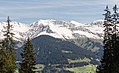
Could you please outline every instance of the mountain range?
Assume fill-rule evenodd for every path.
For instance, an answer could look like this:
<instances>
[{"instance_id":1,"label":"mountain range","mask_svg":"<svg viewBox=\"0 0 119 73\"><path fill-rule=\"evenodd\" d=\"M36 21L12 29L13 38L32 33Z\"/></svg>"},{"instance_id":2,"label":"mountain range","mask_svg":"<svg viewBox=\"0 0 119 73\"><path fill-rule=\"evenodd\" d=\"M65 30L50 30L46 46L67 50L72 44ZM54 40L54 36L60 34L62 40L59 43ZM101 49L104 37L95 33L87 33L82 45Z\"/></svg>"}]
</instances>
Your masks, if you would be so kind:
<instances>
[{"instance_id":1,"label":"mountain range","mask_svg":"<svg viewBox=\"0 0 119 73\"><path fill-rule=\"evenodd\" d=\"M53 63L68 63L67 59L74 59L81 58L85 58L85 57L90 59L95 62L92 63L95 64L99 64L99 60L103 54L103 46L102 42L103 38L103 20L98 20L93 22L89 24L84 24L74 21L65 22L67 21L61 21L49 19L47 20L39 20L30 24L26 24L13 21L9 23L13 26L13 28L12 32L15 34L14 37L13 37L16 42L17 56L17 60L20 60L20 56L19 54L21 51L22 50L21 47L23 47L25 40L29 37L31 38L33 45L34 43L35 50L37 54L37 62L40 63L46 64ZM1 41L4 37L3 34L5 34L1 31L4 31L4 26L6 26L7 22L0 22L0 39Z\"/></svg>"},{"instance_id":2,"label":"mountain range","mask_svg":"<svg viewBox=\"0 0 119 73\"><path fill-rule=\"evenodd\" d=\"M75 21L66 22L66 21L49 20L48 20L41 20L34 22L31 24L23 24L25 23L14 22L14 21L9 24L13 25L13 31L15 34L14 39L20 41L24 40L25 38L29 36L32 39L41 35L48 35L56 38L67 39L73 39L81 37L86 37L94 39L102 39L103 35L103 20L99 20L92 22L94 23L88 24L82 24ZM1 24L0 28L1 36L0 34L1 39L0 37L1 40L3 38L2 34L3 35L2 31L4 30L3 26L6 26L7 23L5 22L0 22L0 26Z\"/></svg>"}]
</instances>

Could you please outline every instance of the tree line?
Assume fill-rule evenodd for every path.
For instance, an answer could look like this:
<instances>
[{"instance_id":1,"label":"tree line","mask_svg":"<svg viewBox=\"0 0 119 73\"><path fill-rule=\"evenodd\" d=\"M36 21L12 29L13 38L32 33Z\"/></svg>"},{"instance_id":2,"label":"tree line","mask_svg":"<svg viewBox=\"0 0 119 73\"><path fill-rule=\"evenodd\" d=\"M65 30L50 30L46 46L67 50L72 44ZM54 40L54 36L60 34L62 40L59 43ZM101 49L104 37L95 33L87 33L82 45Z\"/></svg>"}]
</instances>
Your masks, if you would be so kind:
<instances>
[{"instance_id":1,"label":"tree line","mask_svg":"<svg viewBox=\"0 0 119 73\"><path fill-rule=\"evenodd\" d=\"M1 41L0 46L0 73L15 73L16 69L17 71L17 68L19 72L20 73L35 73L34 69L35 69L36 60L36 56L33 45L31 42L30 38L28 37L24 46L21 54L22 60L19 65L20 65L20 66L19 70L17 67L16 62L16 55L15 44L15 40L14 42L13 38L15 34L13 32L12 34L13 27L10 23L9 15L7 19L7 24L4 28L4 36L5 38Z\"/></svg>"}]
</instances>

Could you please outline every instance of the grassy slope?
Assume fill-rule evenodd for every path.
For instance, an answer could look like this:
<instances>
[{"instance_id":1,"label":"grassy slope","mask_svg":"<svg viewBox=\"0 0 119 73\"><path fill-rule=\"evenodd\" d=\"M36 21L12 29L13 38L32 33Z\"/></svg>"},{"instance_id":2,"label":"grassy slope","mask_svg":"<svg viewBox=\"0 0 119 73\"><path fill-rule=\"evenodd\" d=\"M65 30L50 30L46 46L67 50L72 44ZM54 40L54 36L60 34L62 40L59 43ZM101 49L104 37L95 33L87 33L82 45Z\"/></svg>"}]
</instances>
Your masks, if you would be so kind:
<instances>
[{"instance_id":1,"label":"grassy slope","mask_svg":"<svg viewBox=\"0 0 119 73\"><path fill-rule=\"evenodd\" d=\"M90 62L91 60L87 58L83 58L85 59L78 59L74 60L68 59L68 62L71 63L83 62Z\"/></svg>"},{"instance_id":2,"label":"grassy slope","mask_svg":"<svg viewBox=\"0 0 119 73\"><path fill-rule=\"evenodd\" d=\"M96 66L91 64L89 65L80 67L68 68L64 68L67 70L71 71L75 73L88 73L86 72L91 73L89 72L94 73L95 73L96 69ZM90 59L86 58L82 59L80 59L74 60L68 59L68 62L71 63L86 62L90 62Z\"/></svg>"},{"instance_id":3,"label":"grassy slope","mask_svg":"<svg viewBox=\"0 0 119 73\"><path fill-rule=\"evenodd\" d=\"M94 73L95 73L96 69L96 66L92 65L86 65L88 66L79 67L71 68L67 68L65 69L73 72L76 73L88 73L86 72L91 73L89 72Z\"/></svg>"}]
</instances>

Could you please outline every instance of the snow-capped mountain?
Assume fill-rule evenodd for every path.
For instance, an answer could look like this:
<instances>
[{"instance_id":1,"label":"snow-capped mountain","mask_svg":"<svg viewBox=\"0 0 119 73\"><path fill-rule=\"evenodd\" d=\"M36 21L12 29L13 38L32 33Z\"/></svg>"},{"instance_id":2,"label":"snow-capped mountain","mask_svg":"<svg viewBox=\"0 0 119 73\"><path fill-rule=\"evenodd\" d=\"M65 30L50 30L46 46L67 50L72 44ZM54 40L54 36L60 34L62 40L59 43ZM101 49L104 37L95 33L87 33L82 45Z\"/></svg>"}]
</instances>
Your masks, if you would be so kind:
<instances>
[{"instance_id":1,"label":"snow-capped mountain","mask_svg":"<svg viewBox=\"0 0 119 73\"><path fill-rule=\"evenodd\" d=\"M48 35L52 36L56 38L68 38L66 39L74 38L73 34L72 36L73 32L69 29L67 28L71 26L67 24L69 23L63 22L52 20L40 20L36 22L35 21L32 25L31 23L31 26L29 26L33 28L29 30L30 35L32 36L30 37L34 37L42 35Z\"/></svg>"},{"instance_id":2,"label":"snow-capped mountain","mask_svg":"<svg viewBox=\"0 0 119 73\"><path fill-rule=\"evenodd\" d=\"M36 22L35 22L30 25L31 29L30 28L29 32L32 37L35 37L41 35L48 35L52 36L56 38L71 39L73 39L81 37L86 37L96 39L102 39L103 35L103 28L102 24L101 25L99 24L97 23L103 23L101 22L103 21L99 21L98 20L96 25L96 22L89 24L88 25L79 23L75 21L67 22L63 21L49 20L40 20Z\"/></svg>"},{"instance_id":3,"label":"snow-capped mountain","mask_svg":"<svg viewBox=\"0 0 119 73\"><path fill-rule=\"evenodd\" d=\"M34 22L31 24L26 24L15 22L10 22L11 25L13 25L13 33L15 34L14 37L15 40L21 41L25 40L29 35L30 38L34 38L37 37L41 35L48 35L56 38L67 39L76 39L81 37L85 37L95 39L102 39L103 33L103 27L102 25L103 21L101 20L96 21L90 24L82 24L78 22L74 21L67 22L65 21L49 20L41 20ZM3 35L4 28L2 27L6 26L7 22L0 22L0 39L3 39L4 38Z\"/></svg>"}]
</instances>

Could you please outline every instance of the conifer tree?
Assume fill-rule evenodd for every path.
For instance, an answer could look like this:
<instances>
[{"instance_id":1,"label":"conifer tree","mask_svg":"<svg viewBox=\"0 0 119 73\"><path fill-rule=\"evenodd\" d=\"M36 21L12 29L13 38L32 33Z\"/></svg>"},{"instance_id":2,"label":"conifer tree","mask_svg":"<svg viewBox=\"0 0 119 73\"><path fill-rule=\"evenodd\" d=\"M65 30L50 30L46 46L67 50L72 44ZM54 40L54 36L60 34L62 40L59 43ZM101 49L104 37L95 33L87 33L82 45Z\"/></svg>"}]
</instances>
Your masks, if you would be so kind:
<instances>
[{"instance_id":1,"label":"conifer tree","mask_svg":"<svg viewBox=\"0 0 119 73\"><path fill-rule=\"evenodd\" d=\"M34 72L35 66L34 68L36 61L35 56L36 58L33 46L29 38L28 38L24 46L23 50L21 54L22 58L22 61L20 65L20 73L36 73Z\"/></svg>"},{"instance_id":2,"label":"conifer tree","mask_svg":"<svg viewBox=\"0 0 119 73\"><path fill-rule=\"evenodd\" d=\"M5 28L4 35L5 38L2 43L1 53L2 51L1 62L2 64L1 69L2 67L1 73L14 73L16 69L16 55L14 46L13 35L14 35L11 31L13 27L12 26L11 24L10 26L10 20L8 15L7 26L3 28Z\"/></svg>"},{"instance_id":3,"label":"conifer tree","mask_svg":"<svg viewBox=\"0 0 119 73\"><path fill-rule=\"evenodd\" d=\"M106 11L105 15L104 28L105 26L104 35L104 42L103 40L104 46L104 53L103 57L101 61L101 65L97 67L97 73L119 73L119 56L118 58L119 54L119 33L118 35L119 31L118 33L117 25L119 21L118 22L119 16L118 12L117 14L117 8L118 10L117 6L116 4L113 8L114 13L111 15L111 13L108 8L108 5L105 10Z\"/></svg>"},{"instance_id":4,"label":"conifer tree","mask_svg":"<svg viewBox=\"0 0 119 73\"><path fill-rule=\"evenodd\" d=\"M113 34L112 38L114 50L114 65L113 63L114 66L113 68L114 70L113 69L114 73L119 73L119 56L118 58L119 54L119 36L118 32L119 34L117 27L117 26L119 23L119 15L118 11L117 13L118 9L116 4L113 8L113 12L114 12L112 16L113 20L113 26L114 24L113 29Z\"/></svg>"},{"instance_id":5,"label":"conifer tree","mask_svg":"<svg viewBox=\"0 0 119 73\"><path fill-rule=\"evenodd\" d=\"M108 8L108 5L105 10L107 12L103 15L105 15L104 26L105 27L104 32L104 42L103 40L104 48L104 53L103 57L101 61L101 65L97 67L97 73L112 73L112 69L113 57L113 50L111 38L112 36L112 28L109 28L112 26L111 21L112 21L111 18L111 13Z\"/></svg>"}]
</instances>

